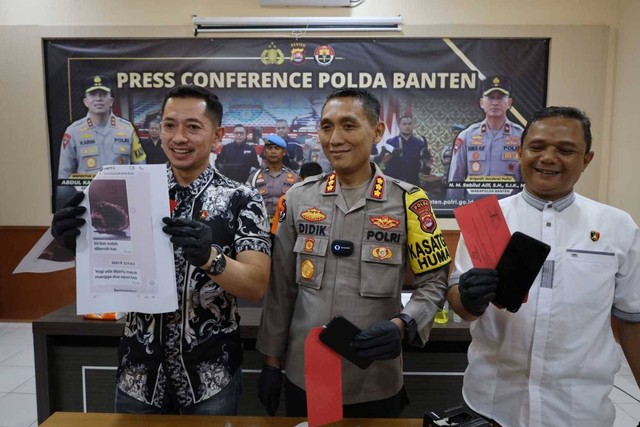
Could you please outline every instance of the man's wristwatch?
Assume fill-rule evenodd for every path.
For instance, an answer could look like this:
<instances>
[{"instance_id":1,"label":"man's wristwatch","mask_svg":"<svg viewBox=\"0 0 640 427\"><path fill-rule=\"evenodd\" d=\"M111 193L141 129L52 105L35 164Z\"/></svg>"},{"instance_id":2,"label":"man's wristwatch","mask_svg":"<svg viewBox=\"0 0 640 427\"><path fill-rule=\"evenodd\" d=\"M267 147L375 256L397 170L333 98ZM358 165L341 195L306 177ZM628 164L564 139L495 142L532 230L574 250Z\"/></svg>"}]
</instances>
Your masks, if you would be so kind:
<instances>
[{"instance_id":1,"label":"man's wristwatch","mask_svg":"<svg viewBox=\"0 0 640 427\"><path fill-rule=\"evenodd\" d=\"M410 342L414 339L417 333L417 324L414 319L410 316L404 313L401 313L393 317L401 319L405 326L404 333L404 337L405 341Z\"/></svg>"},{"instance_id":2,"label":"man's wristwatch","mask_svg":"<svg viewBox=\"0 0 640 427\"><path fill-rule=\"evenodd\" d=\"M218 275L224 272L226 265L226 260L224 256L222 248L218 245L212 244L212 248L216 250L217 254L214 258L209 268L206 272L211 275Z\"/></svg>"}]
</instances>

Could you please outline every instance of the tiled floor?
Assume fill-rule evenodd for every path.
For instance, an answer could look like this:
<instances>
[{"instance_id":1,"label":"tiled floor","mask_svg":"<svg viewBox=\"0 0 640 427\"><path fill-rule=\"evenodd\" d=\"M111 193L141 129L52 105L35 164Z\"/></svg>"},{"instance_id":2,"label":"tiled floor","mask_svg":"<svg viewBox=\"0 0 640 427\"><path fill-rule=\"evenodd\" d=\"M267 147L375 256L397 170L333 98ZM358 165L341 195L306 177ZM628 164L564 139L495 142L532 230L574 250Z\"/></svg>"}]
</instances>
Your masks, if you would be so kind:
<instances>
[{"instance_id":1,"label":"tiled floor","mask_svg":"<svg viewBox=\"0 0 640 427\"><path fill-rule=\"evenodd\" d=\"M37 426L37 414L32 332L30 323L0 323L0 427L26 427ZM636 427L640 418L640 391L625 360L623 366L616 377L615 384L611 397L616 406L617 415L614 427Z\"/></svg>"}]
</instances>

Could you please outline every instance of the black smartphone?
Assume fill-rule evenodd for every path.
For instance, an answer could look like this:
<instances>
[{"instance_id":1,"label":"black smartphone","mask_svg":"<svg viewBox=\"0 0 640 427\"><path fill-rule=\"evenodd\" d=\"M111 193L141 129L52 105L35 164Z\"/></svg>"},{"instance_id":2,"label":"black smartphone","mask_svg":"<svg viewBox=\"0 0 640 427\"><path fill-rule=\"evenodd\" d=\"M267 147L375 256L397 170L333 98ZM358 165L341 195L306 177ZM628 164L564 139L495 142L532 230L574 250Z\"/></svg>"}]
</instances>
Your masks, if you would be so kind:
<instances>
[{"instance_id":1,"label":"black smartphone","mask_svg":"<svg viewBox=\"0 0 640 427\"><path fill-rule=\"evenodd\" d=\"M362 330L341 315L337 315L327 324L319 336L321 341L330 348L360 368L365 369L369 367L373 361L372 359L364 358L358 355L356 351L349 346L355 336Z\"/></svg>"},{"instance_id":2,"label":"black smartphone","mask_svg":"<svg viewBox=\"0 0 640 427\"><path fill-rule=\"evenodd\" d=\"M496 268L499 276L499 283L496 297L492 302L497 306L516 313L525 299L529 290L541 269L551 249L549 245L521 232L514 232L503 253Z\"/></svg>"}]
</instances>

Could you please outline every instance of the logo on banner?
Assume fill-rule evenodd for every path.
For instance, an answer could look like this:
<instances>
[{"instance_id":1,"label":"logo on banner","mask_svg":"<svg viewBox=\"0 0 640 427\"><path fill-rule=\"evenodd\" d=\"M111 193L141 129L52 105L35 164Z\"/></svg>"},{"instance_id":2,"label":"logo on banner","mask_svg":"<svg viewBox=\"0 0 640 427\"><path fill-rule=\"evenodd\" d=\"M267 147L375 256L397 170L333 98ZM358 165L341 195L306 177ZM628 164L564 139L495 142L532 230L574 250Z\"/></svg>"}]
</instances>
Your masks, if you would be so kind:
<instances>
[{"instance_id":1,"label":"logo on banner","mask_svg":"<svg viewBox=\"0 0 640 427\"><path fill-rule=\"evenodd\" d=\"M296 42L290 44L291 48L290 62L296 65L300 65L304 63L306 59L305 53L304 51L305 47L305 43Z\"/></svg>"},{"instance_id":2,"label":"logo on banner","mask_svg":"<svg viewBox=\"0 0 640 427\"><path fill-rule=\"evenodd\" d=\"M335 57L335 52L333 48L329 45L323 45L317 47L314 52L314 57L317 63L322 66L327 66L331 64Z\"/></svg>"},{"instance_id":3,"label":"logo on banner","mask_svg":"<svg viewBox=\"0 0 640 427\"><path fill-rule=\"evenodd\" d=\"M275 43L271 42L267 49L263 50L261 54L261 62L266 65L281 65L284 61L284 55L282 51L278 49Z\"/></svg>"}]
</instances>

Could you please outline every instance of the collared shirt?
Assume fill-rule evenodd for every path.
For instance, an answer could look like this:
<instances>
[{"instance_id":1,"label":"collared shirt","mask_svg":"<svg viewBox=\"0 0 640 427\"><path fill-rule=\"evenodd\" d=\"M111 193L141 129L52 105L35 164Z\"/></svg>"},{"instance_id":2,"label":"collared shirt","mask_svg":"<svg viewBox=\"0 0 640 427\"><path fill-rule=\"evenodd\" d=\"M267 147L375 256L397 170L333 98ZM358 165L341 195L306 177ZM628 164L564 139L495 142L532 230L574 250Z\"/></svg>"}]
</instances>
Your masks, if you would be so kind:
<instances>
[{"instance_id":1,"label":"collared shirt","mask_svg":"<svg viewBox=\"0 0 640 427\"><path fill-rule=\"evenodd\" d=\"M463 395L471 408L505 426L540 426L545 427L612 426L615 418L615 409L609 398L615 374L620 366L620 357L610 325L610 314L628 321L640 323L640 230L627 213L573 193L554 202L541 200L526 191L502 200L500 204L511 232L520 231L546 243L552 248L543 268L530 290L527 302L515 313L499 310L492 304L482 316L471 324L472 341L468 354L469 365L465 373ZM450 278L450 285L458 283L460 275L473 266L462 238L455 257L455 269Z\"/></svg>"},{"instance_id":2,"label":"collared shirt","mask_svg":"<svg viewBox=\"0 0 640 427\"><path fill-rule=\"evenodd\" d=\"M105 126L96 126L89 115L73 123L66 129L61 146L59 161L58 178L64 179L75 173L96 174L102 166L116 164L144 164L146 159L145 155L133 126L130 122L111 113Z\"/></svg>"},{"instance_id":3,"label":"collared shirt","mask_svg":"<svg viewBox=\"0 0 640 427\"><path fill-rule=\"evenodd\" d=\"M414 272L414 291L410 300L402 310L416 321L418 333L411 344L421 346L427 341L435 314L442 305L445 291L449 253L427 197L422 189L385 176L374 164L374 176L359 200L348 207L335 172L308 178L292 187L285 196L286 208L275 236L271 280L263 305L263 312L256 345L263 354L286 359L286 375L294 384L304 389L304 341L311 328L324 325L340 313L363 330L377 321L391 318L399 313L401 305L400 296L406 269L409 264ZM391 360L376 361L365 371L343 360L343 402L349 404L384 399L398 393L402 386L402 357ZM352 241L354 249L350 256L338 256L331 251L331 242L336 239Z\"/></svg>"},{"instance_id":4,"label":"collared shirt","mask_svg":"<svg viewBox=\"0 0 640 427\"><path fill-rule=\"evenodd\" d=\"M226 291L211 279L204 271L189 264L182 255L182 249L175 247L174 252L179 309L171 313L158 314L128 313L124 333L119 348L117 387L131 397L160 408L167 393L171 393L180 406L189 406L214 396L229 383L242 361L242 353L236 297ZM234 259L238 253L249 250L270 254L269 231L262 199L255 189L241 186L216 172L210 166L187 187L179 187L168 164L169 193L176 206L171 216L202 221L212 228L215 243L221 246L225 255Z\"/></svg>"},{"instance_id":5,"label":"collared shirt","mask_svg":"<svg viewBox=\"0 0 640 427\"><path fill-rule=\"evenodd\" d=\"M240 183L246 182L252 168L259 168L258 158L254 147L244 142L240 144L233 142L224 146L215 161L215 165L222 174Z\"/></svg>"},{"instance_id":6,"label":"collared shirt","mask_svg":"<svg viewBox=\"0 0 640 427\"><path fill-rule=\"evenodd\" d=\"M279 172L271 172L268 166L265 166L260 169L249 176L247 184L257 189L263 198L267 212L270 218L273 218L279 198L289 190L298 180L298 174L290 168L283 166Z\"/></svg>"}]
</instances>

